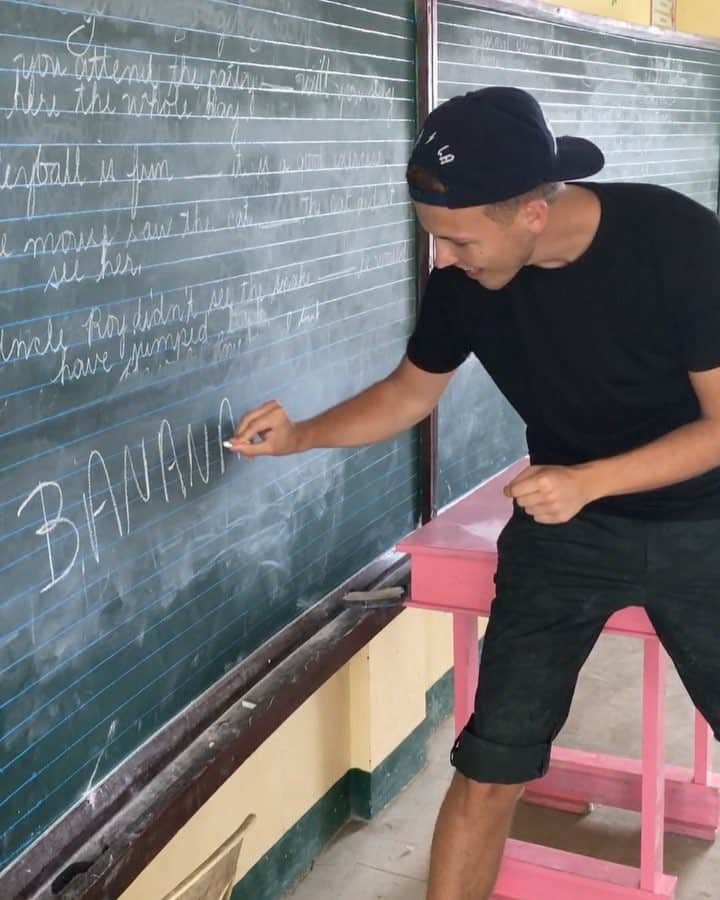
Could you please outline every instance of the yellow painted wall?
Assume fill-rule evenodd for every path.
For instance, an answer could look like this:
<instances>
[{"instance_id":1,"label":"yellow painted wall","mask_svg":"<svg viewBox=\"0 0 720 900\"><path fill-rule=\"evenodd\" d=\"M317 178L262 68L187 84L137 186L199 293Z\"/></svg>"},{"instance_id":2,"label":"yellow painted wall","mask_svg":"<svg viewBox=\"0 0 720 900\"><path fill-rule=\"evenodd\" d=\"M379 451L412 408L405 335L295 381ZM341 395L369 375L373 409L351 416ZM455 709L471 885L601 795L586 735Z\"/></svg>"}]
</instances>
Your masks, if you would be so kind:
<instances>
[{"instance_id":1,"label":"yellow painted wall","mask_svg":"<svg viewBox=\"0 0 720 900\"><path fill-rule=\"evenodd\" d=\"M622 20L643 25L649 25L651 17L651 0L568 0L561 4L546 4L557 8L558 6L596 15ZM538 2L538 6L544 5ZM708 0L709 3L715 0Z\"/></svg>"},{"instance_id":2,"label":"yellow painted wall","mask_svg":"<svg viewBox=\"0 0 720 900\"><path fill-rule=\"evenodd\" d=\"M160 900L203 863L239 826L250 813L257 817L245 836L238 863L238 874L245 874L317 801L347 772L350 746L348 706L350 692L349 671L347 665L324 685L274 733L263 744L203 806L122 895L121 900Z\"/></svg>"},{"instance_id":3,"label":"yellow painted wall","mask_svg":"<svg viewBox=\"0 0 720 900\"><path fill-rule=\"evenodd\" d=\"M538 0L538 6L549 5L556 8L560 6L582 12L621 20L642 25L650 25L652 0L565 0L563 4L548 3ZM720 0L676 0L676 27L678 31L713 37L720 37Z\"/></svg>"},{"instance_id":4,"label":"yellow painted wall","mask_svg":"<svg viewBox=\"0 0 720 900\"><path fill-rule=\"evenodd\" d=\"M428 687L425 669L425 623L422 611L408 610L394 621L349 662L350 694L350 767L372 772L399 744L398 735L408 736L426 717L425 691ZM422 684L421 690L413 689L413 683Z\"/></svg>"},{"instance_id":5,"label":"yellow painted wall","mask_svg":"<svg viewBox=\"0 0 720 900\"><path fill-rule=\"evenodd\" d=\"M677 0L677 29L681 31L715 37L720 37L720 0Z\"/></svg>"}]
</instances>

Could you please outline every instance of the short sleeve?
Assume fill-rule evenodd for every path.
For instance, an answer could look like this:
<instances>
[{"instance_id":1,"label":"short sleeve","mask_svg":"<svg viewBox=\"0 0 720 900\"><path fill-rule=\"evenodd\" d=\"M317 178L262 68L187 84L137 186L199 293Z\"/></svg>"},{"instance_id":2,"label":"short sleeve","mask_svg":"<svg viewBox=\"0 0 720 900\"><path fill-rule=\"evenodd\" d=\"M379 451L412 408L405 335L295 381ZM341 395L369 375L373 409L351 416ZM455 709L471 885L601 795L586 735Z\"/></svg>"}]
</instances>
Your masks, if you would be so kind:
<instances>
[{"instance_id":1,"label":"short sleeve","mask_svg":"<svg viewBox=\"0 0 720 900\"><path fill-rule=\"evenodd\" d=\"M693 229L694 234L684 238L693 242L692 261L678 287L680 336L684 362L688 371L703 371L720 366L720 222L714 214L708 212L697 229Z\"/></svg>"},{"instance_id":2,"label":"short sleeve","mask_svg":"<svg viewBox=\"0 0 720 900\"><path fill-rule=\"evenodd\" d=\"M461 298L454 270L450 269L433 269L422 299L418 319L407 346L407 356L417 367L432 373L441 373L453 371L463 363L471 351L467 329L462 329L460 309Z\"/></svg>"}]
</instances>

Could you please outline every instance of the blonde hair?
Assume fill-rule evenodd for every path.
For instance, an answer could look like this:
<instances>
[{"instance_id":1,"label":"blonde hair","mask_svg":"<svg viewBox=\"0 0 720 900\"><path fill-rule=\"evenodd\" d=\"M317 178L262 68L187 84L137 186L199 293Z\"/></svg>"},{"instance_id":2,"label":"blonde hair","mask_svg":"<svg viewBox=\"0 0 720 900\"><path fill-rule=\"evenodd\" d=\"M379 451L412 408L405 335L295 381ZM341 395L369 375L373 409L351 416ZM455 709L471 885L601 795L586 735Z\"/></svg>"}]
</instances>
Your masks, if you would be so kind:
<instances>
[{"instance_id":1,"label":"blonde hair","mask_svg":"<svg viewBox=\"0 0 720 900\"><path fill-rule=\"evenodd\" d=\"M556 200L562 187L561 183L553 182L547 182L539 185L526 193L501 202L484 206L484 210L487 216L499 224L511 224L524 204L529 201L539 199L551 204Z\"/></svg>"}]
</instances>

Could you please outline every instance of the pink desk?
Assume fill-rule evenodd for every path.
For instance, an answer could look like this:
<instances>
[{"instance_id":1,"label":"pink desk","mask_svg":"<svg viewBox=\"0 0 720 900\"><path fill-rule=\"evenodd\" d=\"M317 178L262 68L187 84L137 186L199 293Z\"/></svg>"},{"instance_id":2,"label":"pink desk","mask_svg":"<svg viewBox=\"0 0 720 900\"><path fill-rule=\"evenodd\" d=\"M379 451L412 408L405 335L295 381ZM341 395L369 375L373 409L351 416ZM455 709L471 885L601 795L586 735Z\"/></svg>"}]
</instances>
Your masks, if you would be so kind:
<instances>
[{"instance_id":1,"label":"pink desk","mask_svg":"<svg viewBox=\"0 0 720 900\"><path fill-rule=\"evenodd\" d=\"M516 900L600 900L673 898L677 879L663 873L664 831L714 841L720 821L720 777L710 771L711 732L706 722L696 712L694 769L664 765L664 704L667 657L642 607L628 607L609 618L605 631L644 639L642 761L554 747L548 774L527 786L523 800L572 812L587 812L591 802L641 812L641 856L639 869L509 839L494 897ZM448 612L453 614L455 731L459 734L472 712L478 672L478 616L487 616L493 600L497 536L512 513L512 503L501 490L528 462L522 459L470 493L398 544L398 549L411 557L411 594L407 606Z\"/></svg>"}]
</instances>

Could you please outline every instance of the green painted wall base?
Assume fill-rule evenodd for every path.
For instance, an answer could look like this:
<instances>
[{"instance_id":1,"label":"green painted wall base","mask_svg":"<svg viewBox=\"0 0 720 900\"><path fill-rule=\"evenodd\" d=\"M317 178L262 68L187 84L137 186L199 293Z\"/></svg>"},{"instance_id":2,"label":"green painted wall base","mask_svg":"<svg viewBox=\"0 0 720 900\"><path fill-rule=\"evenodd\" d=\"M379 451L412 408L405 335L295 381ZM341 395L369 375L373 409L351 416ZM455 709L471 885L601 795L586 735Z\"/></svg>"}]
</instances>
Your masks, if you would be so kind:
<instances>
[{"instance_id":1,"label":"green painted wall base","mask_svg":"<svg viewBox=\"0 0 720 900\"><path fill-rule=\"evenodd\" d=\"M438 724L452 712L453 683L452 668L428 690L426 696L426 719L372 772L355 769L348 771L258 862L235 887L230 900L278 900L287 889L308 870L313 861L342 826L351 818L371 819L382 809L415 777L425 764L427 739Z\"/></svg>"}]
</instances>

